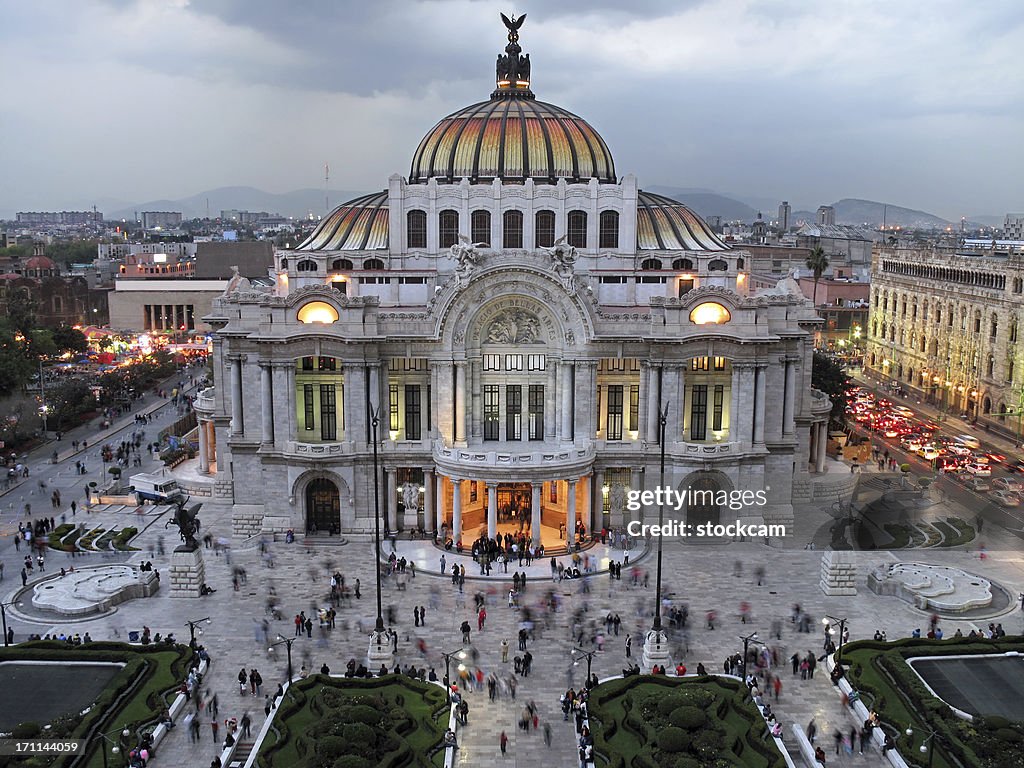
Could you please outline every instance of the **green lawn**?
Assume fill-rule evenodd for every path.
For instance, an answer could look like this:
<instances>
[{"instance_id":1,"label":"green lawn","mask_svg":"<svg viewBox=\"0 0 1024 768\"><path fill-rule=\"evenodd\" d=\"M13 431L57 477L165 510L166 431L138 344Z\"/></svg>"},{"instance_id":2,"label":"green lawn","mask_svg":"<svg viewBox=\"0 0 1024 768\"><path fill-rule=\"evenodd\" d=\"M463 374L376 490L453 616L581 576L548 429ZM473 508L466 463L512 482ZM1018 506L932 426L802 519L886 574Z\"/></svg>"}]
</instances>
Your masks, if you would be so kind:
<instances>
[{"instance_id":1,"label":"green lawn","mask_svg":"<svg viewBox=\"0 0 1024 768\"><path fill-rule=\"evenodd\" d=\"M604 683L592 691L588 710L598 764L619 768L776 768L786 765L769 734L764 722L740 681L717 677L683 678L644 675L628 677Z\"/></svg>"},{"instance_id":2,"label":"green lawn","mask_svg":"<svg viewBox=\"0 0 1024 768\"><path fill-rule=\"evenodd\" d=\"M864 704L877 712L882 720L900 735L897 747L910 765L927 767L929 755L920 753L921 739L934 730L937 734L935 756L930 764L936 768L959 768L960 764L974 768L1024 768L1024 756L1018 747L1024 742L1024 725L998 717L975 718L971 723L957 718L945 703L933 696L906 662L907 658L936 655L1002 654L1009 651L1024 652L1024 642L1019 636L998 641L949 639L941 641L909 638L890 643L858 641L842 648L842 661L848 668L848 678L855 689L864 692ZM911 738L904 735L908 727L915 732Z\"/></svg>"},{"instance_id":3,"label":"green lawn","mask_svg":"<svg viewBox=\"0 0 1024 768\"><path fill-rule=\"evenodd\" d=\"M103 733L118 732L126 726L135 734L154 723L165 704L165 694L176 689L184 678L191 653L187 646L140 646L117 643L98 642L80 646L72 646L52 641L38 641L0 649L0 661L117 661L126 664L97 697L85 715L79 714L51 721L46 738L86 738L97 726ZM94 748L94 738L87 760L81 763L82 768L99 768L103 764L101 755ZM65 765L66 761L49 762L49 758L33 758L18 764L28 766ZM25 730L25 738L35 728L40 728L48 723L18 725Z\"/></svg>"},{"instance_id":4,"label":"green lawn","mask_svg":"<svg viewBox=\"0 0 1024 768\"><path fill-rule=\"evenodd\" d=\"M393 675L371 679L344 679L315 675L293 684L275 714L273 729L261 748L258 761L260 768L398 768L402 766L432 768L443 764L442 738L448 723L448 708L443 688L401 676Z\"/></svg>"}]
</instances>

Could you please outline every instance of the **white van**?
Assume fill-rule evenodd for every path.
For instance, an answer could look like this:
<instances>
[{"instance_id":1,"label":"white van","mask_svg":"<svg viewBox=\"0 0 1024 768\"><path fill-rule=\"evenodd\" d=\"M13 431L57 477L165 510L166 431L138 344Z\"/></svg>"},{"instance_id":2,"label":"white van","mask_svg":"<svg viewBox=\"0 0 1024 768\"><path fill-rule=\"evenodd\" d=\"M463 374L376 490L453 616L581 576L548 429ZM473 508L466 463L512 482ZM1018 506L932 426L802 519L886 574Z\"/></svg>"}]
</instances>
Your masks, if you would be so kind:
<instances>
[{"instance_id":1,"label":"white van","mask_svg":"<svg viewBox=\"0 0 1024 768\"><path fill-rule=\"evenodd\" d=\"M163 474L140 473L130 477L129 482L131 489L135 494L139 504L149 501L160 504L173 503L184 497L183 491L179 488L175 477Z\"/></svg>"},{"instance_id":2,"label":"white van","mask_svg":"<svg viewBox=\"0 0 1024 768\"><path fill-rule=\"evenodd\" d=\"M978 450L981 446L979 439L971 435L959 435L954 438L954 442L966 448L973 450Z\"/></svg>"}]
</instances>

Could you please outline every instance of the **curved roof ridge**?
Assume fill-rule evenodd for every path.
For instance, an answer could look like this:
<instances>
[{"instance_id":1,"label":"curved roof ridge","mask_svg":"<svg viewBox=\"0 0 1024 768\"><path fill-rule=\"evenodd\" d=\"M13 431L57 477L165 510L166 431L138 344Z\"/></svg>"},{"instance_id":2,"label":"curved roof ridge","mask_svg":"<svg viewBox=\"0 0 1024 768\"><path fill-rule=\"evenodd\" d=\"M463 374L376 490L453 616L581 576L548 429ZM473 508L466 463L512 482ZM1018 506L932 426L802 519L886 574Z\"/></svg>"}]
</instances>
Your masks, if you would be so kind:
<instances>
[{"instance_id":1,"label":"curved roof ridge","mask_svg":"<svg viewBox=\"0 0 1024 768\"><path fill-rule=\"evenodd\" d=\"M341 250L376 250L386 248L388 243L388 228L387 224L388 194L387 190L360 196L338 206L320 222L311 234L296 247L295 251Z\"/></svg>"}]
</instances>

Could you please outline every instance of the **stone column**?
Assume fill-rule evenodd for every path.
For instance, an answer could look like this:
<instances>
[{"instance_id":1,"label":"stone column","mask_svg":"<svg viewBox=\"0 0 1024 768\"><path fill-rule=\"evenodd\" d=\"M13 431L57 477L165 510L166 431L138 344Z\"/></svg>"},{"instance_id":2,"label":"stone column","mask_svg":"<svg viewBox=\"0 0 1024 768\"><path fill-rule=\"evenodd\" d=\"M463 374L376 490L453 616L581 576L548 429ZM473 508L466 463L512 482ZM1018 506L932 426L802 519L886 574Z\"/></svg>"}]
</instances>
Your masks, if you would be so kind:
<instances>
[{"instance_id":1,"label":"stone column","mask_svg":"<svg viewBox=\"0 0 1024 768\"><path fill-rule=\"evenodd\" d=\"M260 363L261 383L261 409L262 443L270 445L274 444L274 418L272 368L270 362Z\"/></svg>"},{"instance_id":2,"label":"stone column","mask_svg":"<svg viewBox=\"0 0 1024 768\"><path fill-rule=\"evenodd\" d=\"M576 505L577 479L568 479L567 484L568 488L566 510L566 543L570 550L575 537L575 532L577 512Z\"/></svg>"},{"instance_id":3,"label":"stone column","mask_svg":"<svg viewBox=\"0 0 1024 768\"><path fill-rule=\"evenodd\" d=\"M387 497L385 506L387 525L388 530L393 533L397 531L397 469L393 468L386 469L387 477Z\"/></svg>"},{"instance_id":4,"label":"stone column","mask_svg":"<svg viewBox=\"0 0 1024 768\"><path fill-rule=\"evenodd\" d=\"M424 529L427 534L433 534L435 527L435 512L436 492L434 488L435 479L432 467L429 469L423 469L424 481Z\"/></svg>"},{"instance_id":5,"label":"stone column","mask_svg":"<svg viewBox=\"0 0 1024 768\"><path fill-rule=\"evenodd\" d=\"M678 365L673 364L663 367L662 390L662 411L667 406L668 410L666 426L666 443L678 442L682 431L682 406L679 393L680 387L680 369Z\"/></svg>"},{"instance_id":6,"label":"stone column","mask_svg":"<svg viewBox=\"0 0 1024 768\"><path fill-rule=\"evenodd\" d=\"M497 499L496 494L497 486L493 483L487 483L487 534L489 539L494 539L497 534Z\"/></svg>"},{"instance_id":7,"label":"stone column","mask_svg":"<svg viewBox=\"0 0 1024 768\"><path fill-rule=\"evenodd\" d=\"M571 441L573 437L574 390L573 385L573 364L568 361L564 361L560 364L561 376L560 406L561 410L561 431L560 438L564 441Z\"/></svg>"},{"instance_id":8,"label":"stone column","mask_svg":"<svg viewBox=\"0 0 1024 768\"><path fill-rule=\"evenodd\" d=\"M649 441L647 418L646 417L648 407L647 403L649 396L649 364L645 361L641 361L641 366L639 384L639 390L638 437L641 442Z\"/></svg>"},{"instance_id":9,"label":"stone column","mask_svg":"<svg viewBox=\"0 0 1024 768\"><path fill-rule=\"evenodd\" d=\"M593 361L578 361L575 365L573 412L574 426L574 437L577 442L594 439L596 426L596 415L594 411L594 371L597 367Z\"/></svg>"},{"instance_id":10,"label":"stone column","mask_svg":"<svg viewBox=\"0 0 1024 768\"><path fill-rule=\"evenodd\" d=\"M796 367L794 359L786 357L784 364L784 392L782 433L784 437L792 438L795 432L794 412L795 398Z\"/></svg>"},{"instance_id":11,"label":"stone column","mask_svg":"<svg viewBox=\"0 0 1024 768\"><path fill-rule=\"evenodd\" d=\"M555 440L557 436L558 424L556 413L558 379L554 361L548 359L544 403L544 439L550 441ZM528 406L528 389L527 392L527 402L523 404Z\"/></svg>"},{"instance_id":12,"label":"stone column","mask_svg":"<svg viewBox=\"0 0 1024 768\"><path fill-rule=\"evenodd\" d=\"M753 442L754 446L764 448L764 443L766 406L765 402L766 396L767 367L759 366L754 369L755 385L755 396Z\"/></svg>"},{"instance_id":13,"label":"stone column","mask_svg":"<svg viewBox=\"0 0 1024 768\"><path fill-rule=\"evenodd\" d=\"M660 409L659 382L660 365L652 363L648 367L648 377L647 428L648 441L652 443L658 443L660 433L659 414Z\"/></svg>"},{"instance_id":14,"label":"stone column","mask_svg":"<svg viewBox=\"0 0 1024 768\"><path fill-rule=\"evenodd\" d=\"M209 461L208 430L209 422L201 420L198 423L199 451L199 471L203 474L209 474Z\"/></svg>"},{"instance_id":15,"label":"stone column","mask_svg":"<svg viewBox=\"0 0 1024 768\"><path fill-rule=\"evenodd\" d=\"M607 423L608 397L607 386L597 383L594 390L597 401L600 405L597 414L596 432L603 439L607 439Z\"/></svg>"},{"instance_id":16,"label":"stone column","mask_svg":"<svg viewBox=\"0 0 1024 768\"><path fill-rule=\"evenodd\" d=\"M818 424L818 429L816 447L816 451L815 468L818 473L824 472L826 454L827 434L827 422L822 422Z\"/></svg>"},{"instance_id":17,"label":"stone column","mask_svg":"<svg viewBox=\"0 0 1024 768\"><path fill-rule=\"evenodd\" d=\"M275 364L271 372L274 378L273 387L275 400L274 413L275 426L274 435L275 446L283 447L284 441L293 439L295 432L294 428L295 418L294 409L289 410L289 404L294 396L290 373L294 366L293 362ZM345 425L347 429L349 422L345 413ZM281 426L281 430L276 430L277 426Z\"/></svg>"},{"instance_id":18,"label":"stone column","mask_svg":"<svg viewBox=\"0 0 1024 768\"><path fill-rule=\"evenodd\" d=\"M596 436L597 430L603 423L600 419L600 415L595 407L597 394L598 380L597 372L598 370L598 361L590 361L588 368L589 372L589 391L590 395L589 408L592 414L589 423L589 428L591 437Z\"/></svg>"},{"instance_id":19,"label":"stone column","mask_svg":"<svg viewBox=\"0 0 1024 768\"><path fill-rule=\"evenodd\" d=\"M595 470L593 474L592 491L590 495L591 505L591 512L589 520L584 521L588 531L591 535L594 529L598 528L603 518L605 473L604 470Z\"/></svg>"},{"instance_id":20,"label":"stone column","mask_svg":"<svg viewBox=\"0 0 1024 768\"><path fill-rule=\"evenodd\" d=\"M457 543L461 537L462 529L462 510L461 489L462 481L452 478L451 481L453 485L452 532L452 540Z\"/></svg>"},{"instance_id":21,"label":"stone column","mask_svg":"<svg viewBox=\"0 0 1024 768\"><path fill-rule=\"evenodd\" d=\"M454 364L456 368L455 375L455 442L460 443L465 443L467 439L466 423L467 365L466 361L458 361Z\"/></svg>"},{"instance_id":22,"label":"stone column","mask_svg":"<svg viewBox=\"0 0 1024 768\"><path fill-rule=\"evenodd\" d=\"M532 515L531 528L531 538L534 546L539 545L541 540L541 522L542 518L541 511L542 483L534 482L532 485L532 506L531 511Z\"/></svg>"},{"instance_id":23,"label":"stone column","mask_svg":"<svg viewBox=\"0 0 1024 768\"><path fill-rule=\"evenodd\" d=\"M483 398L481 382L482 376L482 361L478 359L470 362L468 371L469 381L467 396L470 406L468 412L469 425L468 426L467 439L475 438L479 441L482 437L483 413Z\"/></svg>"},{"instance_id":24,"label":"stone column","mask_svg":"<svg viewBox=\"0 0 1024 768\"><path fill-rule=\"evenodd\" d=\"M238 357L230 358L230 363L232 410L231 430L233 435L243 435L244 431L242 391L242 360Z\"/></svg>"},{"instance_id":25,"label":"stone column","mask_svg":"<svg viewBox=\"0 0 1024 768\"><path fill-rule=\"evenodd\" d=\"M380 373L380 367L374 364L369 364L367 388L369 406L368 423L368 427L372 422L373 414L377 411L380 421L378 428L378 440L387 433L389 425L388 414L378 409L381 403L380 394L381 390ZM368 441L372 441L372 428L370 429Z\"/></svg>"},{"instance_id":26,"label":"stone column","mask_svg":"<svg viewBox=\"0 0 1024 768\"><path fill-rule=\"evenodd\" d=\"M634 467L630 469L630 490L641 492L641 487L642 481L641 474L638 468ZM632 512L627 509L624 513L624 517L628 516L628 520L624 519L623 523L633 520L639 520L643 517L641 511Z\"/></svg>"},{"instance_id":27,"label":"stone column","mask_svg":"<svg viewBox=\"0 0 1024 768\"><path fill-rule=\"evenodd\" d=\"M740 415L740 396L741 380L740 369L737 363L733 362L732 367L730 389L729 424L729 432L728 437L730 442L741 442Z\"/></svg>"},{"instance_id":28,"label":"stone column","mask_svg":"<svg viewBox=\"0 0 1024 768\"><path fill-rule=\"evenodd\" d=\"M435 500L436 530L439 535L444 526L444 476L437 474L435 477L435 492L436 496Z\"/></svg>"}]
</instances>

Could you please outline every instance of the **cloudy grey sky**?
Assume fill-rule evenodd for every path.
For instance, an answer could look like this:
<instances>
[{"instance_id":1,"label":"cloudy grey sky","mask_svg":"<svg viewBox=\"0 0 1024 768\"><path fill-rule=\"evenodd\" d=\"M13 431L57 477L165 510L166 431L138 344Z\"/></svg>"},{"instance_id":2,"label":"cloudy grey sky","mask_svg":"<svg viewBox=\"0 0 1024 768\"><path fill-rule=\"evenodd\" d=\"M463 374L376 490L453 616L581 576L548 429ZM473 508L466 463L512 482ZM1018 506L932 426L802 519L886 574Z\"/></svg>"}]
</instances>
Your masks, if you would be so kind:
<instances>
[{"instance_id":1,"label":"cloudy grey sky","mask_svg":"<svg viewBox=\"0 0 1024 768\"><path fill-rule=\"evenodd\" d=\"M584 116L608 141L619 173L635 172L643 186L701 187L815 205L846 197L865 197L920 208L951 218L1024 209L1024 69L1018 60L1024 21L1018 0L838 0L704 0L571 0L495 3L484 0L43 0L0 0L0 85L5 96L0 115L0 213L120 200L130 203L185 196L219 186L250 185L272 192L322 186L324 163L330 164L332 189L381 190L392 172L406 173L419 138L443 115L488 96L493 87L494 61L506 42L498 11L529 13L520 38L533 63L533 87L538 96Z\"/></svg>"}]
</instances>

